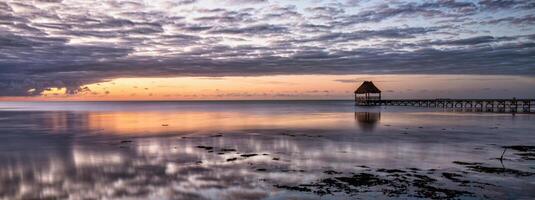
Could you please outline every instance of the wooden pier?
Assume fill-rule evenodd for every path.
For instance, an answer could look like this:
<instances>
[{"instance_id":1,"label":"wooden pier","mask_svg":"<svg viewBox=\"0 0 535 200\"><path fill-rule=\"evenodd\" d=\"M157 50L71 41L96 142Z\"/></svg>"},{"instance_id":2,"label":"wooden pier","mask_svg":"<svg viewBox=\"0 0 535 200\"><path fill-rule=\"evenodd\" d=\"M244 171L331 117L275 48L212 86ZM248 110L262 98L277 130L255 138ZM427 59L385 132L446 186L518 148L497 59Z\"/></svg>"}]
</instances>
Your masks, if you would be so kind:
<instances>
[{"instance_id":1,"label":"wooden pier","mask_svg":"<svg viewBox=\"0 0 535 200\"><path fill-rule=\"evenodd\" d=\"M370 81L366 81L354 92L355 96L355 105L360 106L406 106L427 107L431 107L449 109L458 109L485 112L510 112L515 113L519 112L530 113L534 112L535 106L535 99L518 99L514 98L508 99L450 99L446 98L438 99L381 99L381 91Z\"/></svg>"},{"instance_id":2,"label":"wooden pier","mask_svg":"<svg viewBox=\"0 0 535 200\"><path fill-rule=\"evenodd\" d=\"M534 112L535 106L535 99L518 99L512 98L514 99L370 99L357 101L355 105L364 106L405 106L428 107L455 109L470 109L475 111L496 112Z\"/></svg>"}]
</instances>

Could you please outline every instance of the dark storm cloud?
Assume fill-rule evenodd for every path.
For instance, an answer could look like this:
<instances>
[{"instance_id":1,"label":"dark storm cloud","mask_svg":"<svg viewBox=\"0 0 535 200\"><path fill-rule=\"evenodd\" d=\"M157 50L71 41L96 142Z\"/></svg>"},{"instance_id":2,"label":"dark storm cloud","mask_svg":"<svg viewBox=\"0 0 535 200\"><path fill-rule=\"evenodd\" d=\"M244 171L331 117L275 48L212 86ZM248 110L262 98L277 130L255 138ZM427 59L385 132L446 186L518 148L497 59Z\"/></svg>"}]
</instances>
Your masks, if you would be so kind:
<instances>
[{"instance_id":1,"label":"dark storm cloud","mask_svg":"<svg viewBox=\"0 0 535 200\"><path fill-rule=\"evenodd\" d=\"M217 34L236 34L253 35L257 35L278 34L283 34L287 32L289 28L282 26L267 24L262 24L260 25L255 25L243 27L227 28L222 28L210 31L210 33Z\"/></svg>"},{"instance_id":2,"label":"dark storm cloud","mask_svg":"<svg viewBox=\"0 0 535 200\"><path fill-rule=\"evenodd\" d=\"M316 37L304 40L303 41L309 42L313 41L326 42L343 42L359 40L366 40L372 38L413 38L420 34L424 34L430 32L436 31L438 28L427 28L416 27L412 28L403 28L397 29L397 28L381 30L366 30L358 31L347 33L340 33L340 32L324 34Z\"/></svg>"},{"instance_id":3,"label":"dark storm cloud","mask_svg":"<svg viewBox=\"0 0 535 200\"><path fill-rule=\"evenodd\" d=\"M478 2L482 9L497 10L513 8L514 9L531 9L535 8L535 2L534 2L530 0L482 0Z\"/></svg>"},{"instance_id":4,"label":"dark storm cloud","mask_svg":"<svg viewBox=\"0 0 535 200\"><path fill-rule=\"evenodd\" d=\"M363 1L361 0L346 0L344 3L344 5L349 6L356 6L361 5L359 4Z\"/></svg>"},{"instance_id":5,"label":"dark storm cloud","mask_svg":"<svg viewBox=\"0 0 535 200\"><path fill-rule=\"evenodd\" d=\"M535 23L535 15L524 15L526 16L516 17L507 17L493 20L483 21L482 24L493 24L506 23L518 25L534 25Z\"/></svg>"},{"instance_id":6,"label":"dark storm cloud","mask_svg":"<svg viewBox=\"0 0 535 200\"><path fill-rule=\"evenodd\" d=\"M189 0L173 1L148 5L136 0L126 1L107 0L100 3L89 1L68 1L37 0L20 2L10 1L0 2L0 96L14 96L35 95L54 87L65 87L70 94L89 91L82 85L124 77L227 76L249 76L283 74L353 74L357 73L378 74L505 74L535 76L535 31L529 27L534 21L532 14L514 13L531 9L528 1L515 1L514 5L507 5L492 1L471 2L447 0L418 3L397 2L386 5L382 2L354 10L347 9L348 4L362 6L367 4L359 1L341 1L337 3L318 3L300 7L293 5L277 5L265 0L228 0L235 8L229 7L213 9L202 8L200 1ZM481 20L494 12L507 12L513 10L499 19ZM424 17L427 23L412 23L411 18ZM499 26L499 29L483 29L478 26ZM382 23L391 19L402 23ZM442 26L435 26L436 22L442 22ZM509 29L513 34L502 33Z\"/></svg>"},{"instance_id":7,"label":"dark storm cloud","mask_svg":"<svg viewBox=\"0 0 535 200\"><path fill-rule=\"evenodd\" d=\"M182 31L193 32L199 32L208 30L213 28L212 26L197 24L176 24L177 28L181 29Z\"/></svg>"},{"instance_id":8,"label":"dark storm cloud","mask_svg":"<svg viewBox=\"0 0 535 200\"><path fill-rule=\"evenodd\" d=\"M326 6L322 6L318 7L312 7L305 9L309 12L313 14L314 14L313 18L318 19L330 20L337 16L337 15L341 14L345 12L343 8L338 7Z\"/></svg>"},{"instance_id":9,"label":"dark storm cloud","mask_svg":"<svg viewBox=\"0 0 535 200\"><path fill-rule=\"evenodd\" d=\"M509 41L515 40L518 37L498 37L498 38L490 36L478 36L476 37L466 38L462 39L446 40L435 41L428 43L431 45L469 45L486 44L494 42L498 42Z\"/></svg>"},{"instance_id":10,"label":"dark storm cloud","mask_svg":"<svg viewBox=\"0 0 535 200\"><path fill-rule=\"evenodd\" d=\"M232 23L243 22L252 21L252 19L251 19L253 15L246 9L247 10L233 11L224 11L215 13L218 15L206 16L204 16L195 18L195 20L200 22L203 23L216 23L214 22L221 23Z\"/></svg>"},{"instance_id":11,"label":"dark storm cloud","mask_svg":"<svg viewBox=\"0 0 535 200\"><path fill-rule=\"evenodd\" d=\"M401 17L405 18L418 16L429 17L460 17L474 14L477 9L476 5L472 3L459 2L452 0L446 0L446 1L426 3L402 3L397 5L395 4L382 4L372 8L372 9L362 11L356 14L342 17L336 22L338 25L345 26L353 24L376 22L381 22L381 21L396 17Z\"/></svg>"},{"instance_id":12,"label":"dark storm cloud","mask_svg":"<svg viewBox=\"0 0 535 200\"><path fill-rule=\"evenodd\" d=\"M199 1L197 0L179 0L177 3L180 5L186 5L193 4Z\"/></svg>"},{"instance_id":13,"label":"dark storm cloud","mask_svg":"<svg viewBox=\"0 0 535 200\"><path fill-rule=\"evenodd\" d=\"M297 20L302 18L303 16L302 14L298 12L296 7L291 5L289 6L273 6L266 9L266 12L263 16L262 20L285 20L292 19Z\"/></svg>"}]
</instances>

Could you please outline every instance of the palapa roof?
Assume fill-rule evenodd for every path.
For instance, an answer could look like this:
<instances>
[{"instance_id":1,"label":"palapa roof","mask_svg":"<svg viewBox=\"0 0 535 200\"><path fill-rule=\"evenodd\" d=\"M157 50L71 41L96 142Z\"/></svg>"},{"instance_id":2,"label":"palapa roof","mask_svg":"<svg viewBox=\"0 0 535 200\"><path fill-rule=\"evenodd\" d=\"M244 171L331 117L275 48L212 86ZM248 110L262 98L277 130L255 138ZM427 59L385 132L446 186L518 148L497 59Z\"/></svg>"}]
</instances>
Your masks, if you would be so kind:
<instances>
[{"instance_id":1,"label":"palapa roof","mask_svg":"<svg viewBox=\"0 0 535 200\"><path fill-rule=\"evenodd\" d=\"M358 88L354 93L358 94L371 93L381 93L381 90L380 90L374 85L372 81L364 81Z\"/></svg>"}]
</instances>

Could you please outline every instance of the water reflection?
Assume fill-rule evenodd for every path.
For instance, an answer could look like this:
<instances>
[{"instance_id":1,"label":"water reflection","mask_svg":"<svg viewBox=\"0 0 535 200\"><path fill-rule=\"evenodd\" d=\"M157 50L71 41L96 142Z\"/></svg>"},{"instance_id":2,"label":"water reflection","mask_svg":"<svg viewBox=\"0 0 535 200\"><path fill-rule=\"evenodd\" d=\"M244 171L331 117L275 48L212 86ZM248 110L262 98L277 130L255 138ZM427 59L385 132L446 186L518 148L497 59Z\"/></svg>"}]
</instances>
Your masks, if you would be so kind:
<instances>
[{"instance_id":1,"label":"water reflection","mask_svg":"<svg viewBox=\"0 0 535 200\"><path fill-rule=\"evenodd\" d=\"M198 132L208 132L237 130L251 128L329 128L338 127L353 128L354 126L347 122L350 120L343 116L335 115L331 113L315 114L308 115L304 114L255 114L235 112L78 112L74 113L70 112L60 112L42 113L32 113L31 119L35 126L45 128L54 133L64 133L75 130L102 134L129 135L145 135L174 134Z\"/></svg>"},{"instance_id":2,"label":"water reflection","mask_svg":"<svg viewBox=\"0 0 535 200\"><path fill-rule=\"evenodd\" d=\"M494 162L494 158L502 152L501 148L493 143L512 145L529 143L535 140L532 116L519 115L513 120L507 115L457 115L450 113L341 112L326 109L314 112L271 112L267 108L265 112L221 111L136 111L132 112L114 111L74 112L70 111L46 112L0 112L0 199L110 199L114 198L197 199L260 199L264 198L285 199L295 197L303 199L317 199L322 198L312 193L305 193L276 188L272 186L306 184L328 176L325 171L331 170L350 174L365 169L355 167L365 165L371 169L388 168L408 168L462 170L452 161ZM478 181L488 180L499 187L492 190L477 189L483 194L499 197L509 193L518 193L522 198L535 196L524 188L533 186L533 177L508 177L504 179L476 174ZM531 170L528 162L515 162L516 156L510 153L507 167L527 171ZM444 179L439 171L434 178L438 180ZM341 193L339 198L352 198Z\"/></svg>"},{"instance_id":3,"label":"water reflection","mask_svg":"<svg viewBox=\"0 0 535 200\"><path fill-rule=\"evenodd\" d=\"M144 197L164 191L163 196L170 199L190 198L197 199L226 196L230 199L241 199L237 197L255 195L262 197L268 196L274 183L295 183L304 179L313 180L322 175L323 168L335 168L339 170L351 170L355 163L395 163L388 155L402 148L416 148L401 144L384 146L379 150L369 145L361 145L357 148L350 144L341 144L325 139L320 142L301 135L295 136L302 139L297 139L279 134L275 136L241 135L226 135L222 137L195 137L183 139L155 138L136 140L130 144L123 144L119 141L114 141L108 145L91 146L74 143L69 147L53 141L43 141L43 145L48 145L48 150L29 150L23 154L9 155L9 159L2 153L2 160L12 162L1 162L0 169L1 194L9 199L44 198L97 198ZM200 145L212 147L213 153L196 146ZM240 155L256 153L257 156L246 158ZM227 153L221 149L237 149ZM259 172L258 169L266 169L268 172ZM39 155L40 159L27 156ZM289 171L299 172L290 176ZM235 161L226 161L237 157Z\"/></svg>"},{"instance_id":4,"label":"water reflection","mask_svg":"<svg viewBox=\"0 0 535 200\"><path fill-rule=\"evenodd\" d=\"M379 112L355 112L355 119L362 130L367 131L373 131L377 125L381 118L381 113Z\"/></svg>"}]
</instances>

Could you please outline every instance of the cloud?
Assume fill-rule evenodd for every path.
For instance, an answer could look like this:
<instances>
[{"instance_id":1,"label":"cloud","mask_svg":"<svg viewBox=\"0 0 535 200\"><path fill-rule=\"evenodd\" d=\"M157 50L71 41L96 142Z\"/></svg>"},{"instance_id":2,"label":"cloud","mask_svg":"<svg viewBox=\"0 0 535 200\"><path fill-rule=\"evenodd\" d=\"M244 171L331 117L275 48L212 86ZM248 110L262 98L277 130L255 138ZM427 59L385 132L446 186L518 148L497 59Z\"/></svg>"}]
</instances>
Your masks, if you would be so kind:
<instances>
[{"instance_id":1,"label":"cloud","mask_svg":"<svg viewBox=\"0 0 535 200\"><path fill-rule=\"evenodd\" d=\"M111 80L119 77L232 76L252 76L282 74L504 74L534 76L535 31L527 25L533 24L533 15L528 13L534 8L529 1L515 1L514 5L507 5L492 1L470 2L447 0L428 2L410 2L398 1L387 5L381 1L359 2L355 1L305 2L280 5L273 1L261 0L225 0L233 6L222 5L215 9L209 8L194 0L162 0L149 4L133 1L108 0L103 2L85 1L36 0L32 1L0 1L0 96L14 96L35 95L54 87L64 87L70 93L85 92L83 85ZM500 11L501 18L488 20L484 17ZM347 7L348 3L359 8L353 10ZM214 5L225 4L214 0Z\"/></svg>"},{"instance_id":2,"label":"cloud","mask_svg":"<svg viewBox=\"0 0 535 200\"><path fill-rule=\"evenodd\" d=\"M482 24L492 24L507 23L517 25L534 25L535 23L535 15L524 15L526 16L514 17L506 17L492 20L484 21L483 20Z\"/></svg>"},{"instance_id":3,"label":"cloud","mask_svg":"<svg viewBox=\"0 0 535 200\"><path fill-rule=\"evenodd\" d=\"M474 37L460 39L434 41L428 44L433 45L472 45L485 44L499 42L508 41L512 41L516 39L516 37L498 37L498 38L491 36L478 36Z\"/></svg>"},{"instance_id":4,"label":"cloud","mask_svg":"<svg viewBox=\"0 0 535 200\"><path fill-rule=\"evenodd\" d=\"M409 28L394 28L379 30L363 30L352 32L332 32L315 37L307 39L301 40L301 42L309 42L313 41L326 42L343 42L359 40L367 40L373 38L392 38L396 39L407 38L413 38L420 34L424 34L438 30L438 28L433 27L429 28L415 27Z\"/></svg>"},{"instance_id":5,"label":"cloud","mask_svg":"<svg viewBox=\"0 0 535 200\"><path fill-rule=\"evenodd\" d=\"M357 80L355 79L338 79L334 80L334 81L342 83L349 83L353 84L357 83Z\"/></svg>"},{"instance_id":6,"label":"cloud","mask_svg":"<svg viewBox=\"0 0 535 200\"><path fill-rule=\"evenodd\" d=\"M230 3L233 4L257 4L266 3L269 1L267 0L225 0L225 1Z\"/></svg>"},{"instance_id":7,"label":"cloud","mask_svg":"<svg viewBox=\"0 0 535 200\"><path fill-rule=\"evenodd\" d=\"M283 34L287 32L289 28L282 26L266 24L262 24L260 25L256 25L243 27L227 28L223 28L217 29L210 31L210 33L217 34L236 34L253 35L257 35L278 34Z\"/></svg>"},{"instance_id":8,"label":"cloud","mask_svg":"<svg viewBox=\"0 0 535 200\"><path fill-rule=\"evenodd\" d=\"M535 4L533 1L527 0L482 0L478 2L478 3L482 9L496 10L509 9L513 8L514 9L531 9L535 8Z\"/></svg>"},{"instance_id":9,"label":"cloud","mask_svg":"<svg viewBox=\"0 0 535 200\"><path fill-rule=\"evenodd\" d=\"M389 4L380 4L370 9L364 10L356 14L341 17L335 23L340 26L346 26L355 24L375 22L379 22L396 17L407 18L417 17L420 16L428 18L443 17L459 17L473 15L477 9L476 5L472 3L460 2L452 0L445 0L447 1L437 2L415 3L411 2L409 3Z\"/></svg>"}]
</instances>

